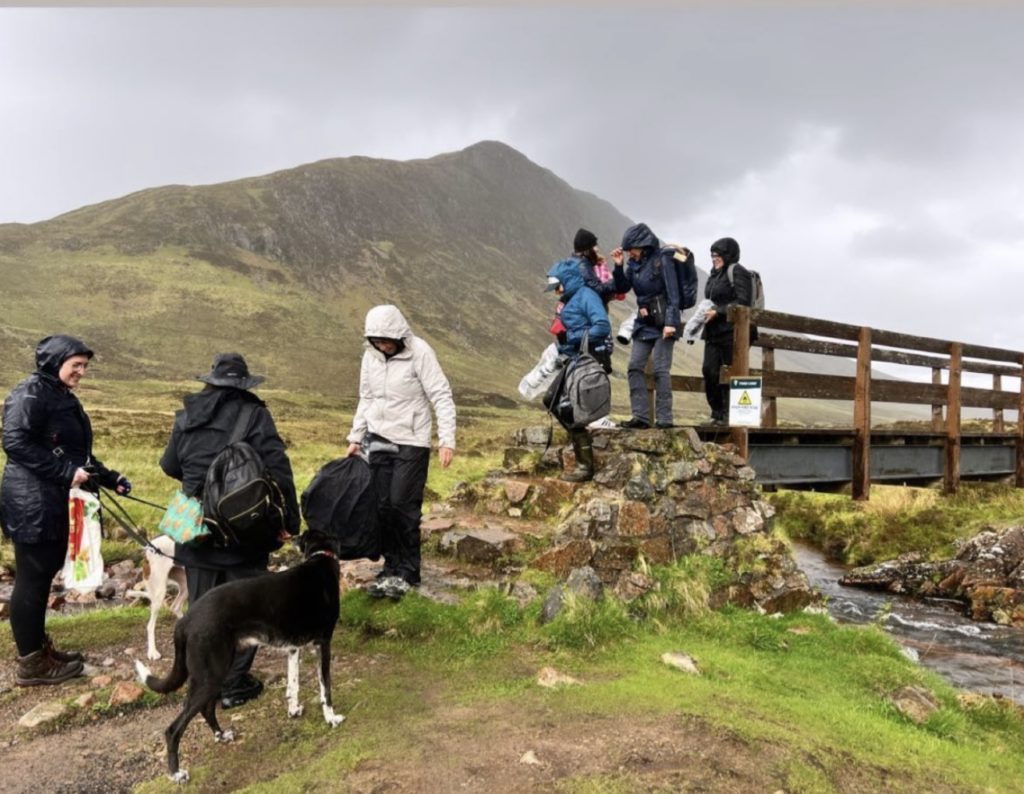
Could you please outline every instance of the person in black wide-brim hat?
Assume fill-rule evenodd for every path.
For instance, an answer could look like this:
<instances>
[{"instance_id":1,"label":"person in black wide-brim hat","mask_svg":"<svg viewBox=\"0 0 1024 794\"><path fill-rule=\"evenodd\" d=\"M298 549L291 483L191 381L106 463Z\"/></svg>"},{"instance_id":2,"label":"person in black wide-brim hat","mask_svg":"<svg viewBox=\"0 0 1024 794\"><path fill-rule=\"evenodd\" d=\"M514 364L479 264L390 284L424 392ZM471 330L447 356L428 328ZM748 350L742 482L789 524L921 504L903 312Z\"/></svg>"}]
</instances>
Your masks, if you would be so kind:
<instances>
[{"instance_id":1,"label":"person in black wide-brim hat","mask_svg":"<svg viewBox=\"0 0 1024 794\"><path fill-rule=\"evenodd\" d=\"M214 459L229 443L243 408L251 403L255 408L240 439L251 445L259 454L285 499L285 533L294 535L299 531L300 518L291 466L285 447L266 404L249 390L266 381L263 376L252 375L243 356L237 353L221 353L215 357L210 372L196 378L207 384L201 391L184 397L184 408L177 412L170 440L159 464L167 475L181 482L181 490L188 496L200 498L207 471ZM175 555L185 567L190 603L220 584L261 574L266 571L271 551L282 546L282 536L269 548L235 546L217 547L205 539L175 546ZM249 673L257 648L236 652L231 671L221 690L222 708L232 708L258 696L263 688L263 684Z\"/></svg>"}]
</instances>

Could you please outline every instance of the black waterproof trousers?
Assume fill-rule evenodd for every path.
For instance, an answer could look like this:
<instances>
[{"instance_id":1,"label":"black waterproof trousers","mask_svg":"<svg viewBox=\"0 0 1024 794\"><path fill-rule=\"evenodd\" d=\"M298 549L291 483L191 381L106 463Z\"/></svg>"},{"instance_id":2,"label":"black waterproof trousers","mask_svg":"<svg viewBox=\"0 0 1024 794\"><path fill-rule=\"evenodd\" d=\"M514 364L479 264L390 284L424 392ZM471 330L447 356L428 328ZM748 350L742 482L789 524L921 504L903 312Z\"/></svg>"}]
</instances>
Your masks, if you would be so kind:
<instances>
[{"instance_id":1,"label":"black waterproof trousers","mask_svg":"<svg viewBox=\"0 0 1024 794\"><path fill-rule=\"evenodd\" d=\"M705 344L702 371L704 382L706 398L713 418L726 420L728 413L729 385L720 385L720 372L722 366L731 365L733 356L733 340L731 335L714 340L706 340Z\"/></svg>"},{"instance_id":2,"label":"black waterproof trousers","mask_svg":"<svg viewBox=\"0 0 1024 794\"><path fill-rule=\"evenodd\" d=\"M421 550L420 523L424 489L426 484L430 452L429 448L398 444L398 453L373 453L369 460L378 501L378 515L384 560L384 576L399 576L412 585L419 584L421 576Z\"/></svg>"},{"instance_id":3,"label":"black waterproof trousers","mask_svg":"<svg viewBox=\"0 0 1024 794\"><path fill-rule=\"evenodd\" d=\"M19 656L25 656L42 648L45 643L45 614L52 581L63 565L67 552L67 540L32 543L13 542L15 557L16 571L15 582L10 601L10 622L12 632Z\"/></svg>"}]
</instances>

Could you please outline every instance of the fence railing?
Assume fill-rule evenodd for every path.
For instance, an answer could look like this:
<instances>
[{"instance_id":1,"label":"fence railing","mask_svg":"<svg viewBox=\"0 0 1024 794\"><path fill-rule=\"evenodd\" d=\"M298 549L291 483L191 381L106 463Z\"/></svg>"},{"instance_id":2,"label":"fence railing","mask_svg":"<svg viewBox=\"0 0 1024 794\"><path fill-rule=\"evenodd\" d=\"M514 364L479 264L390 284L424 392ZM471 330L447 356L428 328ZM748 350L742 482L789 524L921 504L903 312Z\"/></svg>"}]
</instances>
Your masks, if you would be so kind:
<instances>
[{"instance_id":1,"label":"fence railing","mask_svg":"<svg viewBox=\"0 0 1024 794\"><path fill-rule=\"evenodd\" d=\"M736 306L729 309L729 318L734 326L734 352L732 366L722 368L722 384L731 377L756 376L762 377L762 427L777 427L777 398L852 400L852 494L855 499L867 499L870 486L871 405L878 402L929 405L931 409L930 429L935 433L944 433L945 459L943 484L946 492L956 492L960 481L961 418L963 408L991 409L993 434L1006 434L1004 411L1017 411L1015 438L1015 484L1024 486L1024 352L911 335L772 311ZM776 369L776 349L856 360L854 376L847 376L789 371ZM931 383L872 377L872 366L878 362L931 369ZM703 378L691 376L672 376L674 390L703 392ZM991 388L966 387L962 383L964 372L992 376ZM748 428L731 428L732 439L744 457L749 457ZM761 369L750 368L751 346L761 348ZM1016 391L1003 390L1003 378L1018 378L1021 384ZM751 345L750 325L757 325L759 338Z\"/></svg>"}]
</instances>

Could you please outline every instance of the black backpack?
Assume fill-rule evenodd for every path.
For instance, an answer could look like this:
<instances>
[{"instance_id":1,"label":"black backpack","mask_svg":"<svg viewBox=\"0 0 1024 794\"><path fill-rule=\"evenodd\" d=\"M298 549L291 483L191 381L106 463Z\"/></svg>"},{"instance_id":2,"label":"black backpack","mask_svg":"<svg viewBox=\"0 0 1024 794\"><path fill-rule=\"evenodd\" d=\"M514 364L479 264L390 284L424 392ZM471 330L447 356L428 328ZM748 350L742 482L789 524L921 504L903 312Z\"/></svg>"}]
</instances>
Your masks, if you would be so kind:
<instances>
[{"instance_id":1,"label":"black backpack","mask_svg":"<svg viewBox=\"0 0 1024 794\"><path fill-rule=\"evenodd\" d=\"M581 352L565 364L543 397L543 404L559 423L568 431L584 429L589 423L608 415L611 405L611 389L610 380L601 363L587 351L587 333L581 342Z\"/></svg>"},{"instance_id":2,"label":"black backpack","mask_svg":"<svg viewBox=\"0 0 1024 794\"><path fill-rule=\"evenodd\" d=\"M338 558L345 560L366 558L378 560L382 551L377 522L377 499L370 467L361 457L352 456L334 460L326 464L319 470L301 496L301 511L309 529L326 533L338 540Z\"/></svg>"},{"instance_id":3,"label":"black backpack","mask_svg":"<svg viewBox=\"0 0 1024 794\"><path fill-rule=\"evenodd\" d=\"M673 260L677 277L681 312L696 305L698 289L698 280L693 253L682 247L674 245L669 245L661 248L656 269L660 270L668 260Z\"/></svg>"},{"instance_id":4,"label":"black backpack","mask_svg":"<svg viewBox=\"0 0 1024 794\"><path fill-rule=\"evenodd\" d=\"M284 496L271 476L260 454L251 445L239 439L244 437L257 406L248 402L241 409L228 445L215 457L207 472L203 489L203 518L218 545L272 549L285 525Z\"/></svg>"}]
</instances>

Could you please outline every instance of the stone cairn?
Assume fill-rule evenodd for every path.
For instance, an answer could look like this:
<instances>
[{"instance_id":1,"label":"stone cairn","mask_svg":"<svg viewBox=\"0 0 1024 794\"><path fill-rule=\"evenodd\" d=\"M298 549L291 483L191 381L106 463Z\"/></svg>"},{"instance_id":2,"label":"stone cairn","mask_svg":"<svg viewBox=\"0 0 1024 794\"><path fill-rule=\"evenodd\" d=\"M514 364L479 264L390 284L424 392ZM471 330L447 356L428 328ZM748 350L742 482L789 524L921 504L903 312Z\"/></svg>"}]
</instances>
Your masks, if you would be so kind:
<instances>
[{"instance_id":1,"label":"stone cairn","mask_svg":"<svg viewBox=\"0 0 1024 794\"><path fill-rule=\"evenodd\" d=\"M457 488L452 502L472 505L478 514L558 522L529 564L565 579L574 571L591 568L599 582L629 601L654 585L635 569L640 558L659 566L686 555L701 554L720 558L733 576L724 588L711 596L714 606L730 603L775 612L796 610L817 601L804 574L798 569L787 545L770 531L774 509L761 498L754 473L732 446L703 443L692 429L594 430L595 475L593 481L576 485L559 481L556 475L574 465L571 446L551 444L551 428L542 426L519 429L505 452L503 469L491 473L478 484Z\"/></svg>"}]
</instances>

